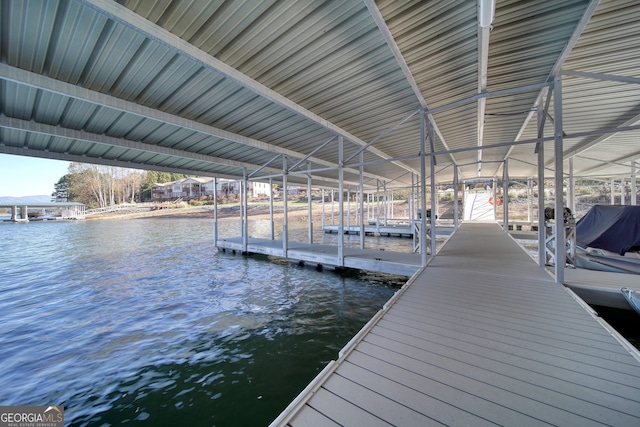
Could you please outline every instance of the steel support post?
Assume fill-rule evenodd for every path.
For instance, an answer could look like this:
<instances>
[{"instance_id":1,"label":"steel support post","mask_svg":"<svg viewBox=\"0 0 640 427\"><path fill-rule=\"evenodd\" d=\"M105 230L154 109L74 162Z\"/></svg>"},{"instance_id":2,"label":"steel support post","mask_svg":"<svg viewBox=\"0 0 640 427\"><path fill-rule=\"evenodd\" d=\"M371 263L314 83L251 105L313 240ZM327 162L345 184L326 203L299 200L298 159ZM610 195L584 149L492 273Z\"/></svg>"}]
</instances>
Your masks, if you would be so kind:
<instances>
[{"instance_id":1,"label":"steel support post","mask_svg":"<svg viewBox=\"0 0 640 427\"><path fill-rule=\"evenodd\" d=\"M574 158L570 156L569 161L569 185L567 194L568 200L568 206L572 213L575 214L575 190L574 167Z\"/></svg>"},{"instance_id":2,"label":"steel support post","mask_svg":"<svg viewBox=\"0 0 640 427\"><path fill-rule=\"evenodd\" d=\"M347 189L347 216L346 220L347 224L347 233L351 232L350 231L351 223L351 192L350 185Z\"/></svg>"},{"instance_id":3,"label":"steel support post","mask_svg":"<svg viewBox=\"0 0 640 427\"><path fill-rule=\"evenodd\" d=\"M282 155L283 159L283 181L282 186L283 208L283 218L282 233L283 255L286 258L288 254L288 210L287 195L288 191L287 186L287 177L288 173L287 166L287 157Z\"/></svg>"},{"instance_id":4,"label":"steel support post","mask_svg":"<svg viewBox=\"0 0 640 427\"><path fill-rule=\"evenodd\" d=\"M409 217L412 222L415 218L415 179L413 171L411 174L411 187L409 199Z\"/></svg>"},{"instance_id":5,"label":"steel support post","mask_svg":"<svg viewBox=\"0 0 640 427\"><path fill-rule=\"evenodd\" d=\"M390 190L390 195L388 204L389 206L389 220L393 222L395 218L395 211L394 200L395 200L394 189Z\"/></svg>"},{"instance_id":6,"label":"steel support post","mask_svg":"<svg viewBox=\"0 0 640 427\"><path fill-rule=\"evenodd\" d=\"M528 178L527 183L527 221L530 225L533 221L533 199L532 201L533 193L533 189L532 180Z\"/></svg>"},{"instance_id":7,"label":"steel support post","mask_svg":"<svg viewBox=\"0 0 640 427\"><path fill-rule=\"evenodd\" d=\"M385 228L387 226L388 212L388 201L387 194L386 181L384 181L383 184L383 205L384 211L383 209L384 215L384 224Z\"/></svg>"},{"instance_id":8,"label":"steel support post","mask_svg":"<svg viewBox=\"0 0 640 427\"><path fill-rule=\"evenodd\" d=\"M369 193L367 193L366 205L367 207L367 221L370 221L371 219L371 194Z\"/></svg>"},{"instance_id":9,"label":"steel support post","mask_svg":"<svg viewBox=\"0 0 640 427\"><path fill-rule=\"evenodd\" d=\"M555 166L554 170L555 176L555 252L556 256L555 267L555 271L556 283L564 283L564 271L566 256L566 251L564 225L563 181L563 125L562 102L562 80L556 77L554 87L554 133L555 139L554 146Z\"/></svg>"},{"instance_id":10,"label":"steel support post","mask_svg":"<svg viewBox=\"0 0 640 427\"><path fill-rule=\"evenodd\" d=\"M360 249L365 249L365 232L364 209L364 184L363 177L364 169L363 165L364 161L364 154L362 151L359 156L360 163L359 178L360 200Z\"/></svg>"},{"instance_id":11,"label":"steel support post","mask_svg":"<svg viewBox=\"0 0 640 427\"><path fill-rule=\"evenodd\" d=\"M380 180L376 179L376 212L375 210L376 216L376 228L379 232L380 220L380 188L379 181Z\"/></svg>"},{"instance_id":12,"label":"steel support post","mask_svg":"<svg viewBox=\"0 0 640 427\"><path fill-rule=\"evenodd\" d=\"M307 178L307 188L308 210L308 243L313 245L313 233L312 208L311 185L311 163L308 163L308 168L309 170Z\"/></svg>"},{"instance_id":13,"label":"steel support post","mask_svg":"<svg viewBox=\"0 0 640 427\"><path fill-rule=\"evenodd\" d=\"M321 227L323 232L324 232L325 226L325 190L323 187L321 190L321 198L322 196L321 205L322 206L321 213Z\"/></svg>"},{"instance_id":14,"label":"steel support post","mask_svg":"<svg viewBox=\"0 0 640 427\"><path fill-rule=\"evenodd\" d=\"M271 240L275 240L275 232L274 217L273 194L273 180L271 176L269 179L269 207L270 229L270 236Z\"/></svg>"},{"instance_id":15,"label":"steel support post","mask_svg":"<svg viewBox=\"0 0 640 427\"><path fill-rule=\"evenodd\" d=\"M414 224L416 220L416 198L415 189L417 178L416 180L412 171L411 178L411 188L410 201L411 199L410 208L410 225L412 233L411 232L412 238L412 245L414 253L416 249L416 243L418 240L418 247L419 245L419 235L416 235L416 230Z\"/></svg>"},{"instance_id":16,"label":"steel support post","mask_svg":"<svg viewBox=\"0 0 640 427\"><path fill-rule=\"evenodd\" d=\"M334 201L335 203L335 194L333 188L331 191L331 225L333 225L335 224L334 215L335 217L334 211L335 213Z\"/></svg>"},{"instance_id":17,"label":"steel support post","mask_svg":"<svg viewBox=\"0 0 640 427\"><path fill-rule=\"evenodd\" d=\"M436 206L437 192L435 180L435 172L436 160L434 155L430 155L430 175L431 197L431 206L430 229L430 256L435 258L436 252L436 224L437 208ZM432 120L427 120L428 137L433 148L435 145L435 134Z\"/></svg>"},{"instance_id":18,"label":"steel support post","mask_svg":"<svg viewBox=\"0 0 640 427\"><path fill-rule=\"evenodd\" d=\"M544 210L545 206L544 193L545 195L544 182L545 165L544 152L544 142L541 140L538 144L538 160L537 158L538 165L538 262L539 266L544 267L546 263L546 230ZM538 138L542 138L544 135L544 109L540 103L537 107L537 134Z\"/></svg>"},{"instance_id":19,"label":"steel support post","mask_svg":"<svg viewBox=\"0 0 640 427\"><path fill-rule=\"evenodd\" d=\"M620 205L624 205L626 204L625 189L625 178L621 178L621 182L620 180L621 186L621 192Z\"/></svg>"},{"instance_id":20,"label":"steel support post","mask_svg":"<svg viewBox=\"0 0 640 427\"><path fill-rule=\"evenodd\" d=\"M466 208L466 203L467 191L466 184L463 179L462 190L462 197L463 205L462 203L463 213L463 220L465 220L465 215L464 215Z\"/></svg>"},{"instance_id":21,"label":"steel support post","mask_svg":"<svg viewBox=\"0 0 640 427\"><path fill-rule=\"evenodd\" d=\"M439 185L435 184L435 211L432 210L434 221L437 216L438 216L439 210ZM433 167L437 166L436 165L435 161L432 166Z\"/></svg>"},{"instance_id":22,"label":"steel support post","mask_svg":"<svg viewBox=\"0 0 640 427\"><path fill-rule=\"evenodd\" d=\"M453 167L454 169L454 205L454 229L457 229L459 225L459 215L458 192L458 172L457 167L454 163Z\"/></svg>"},{"instance_id":23,"label":"steel support post","mask_svg":"<svg viewBox=\"0 0 640 427\"><path fill-rule=\"evenodd\" d=\"M615 203L615 180L613 179L611 179L610 198L610 205L614 205Z\"/></svg>"},{"instance_id":24,"label":"steel support post","mask_svg":"<svg viewBox=\"0 0 640 427\"><path fill-rule=\"evenodd\" d=\"M214 177L214 210L213 214L214 218L213 224L214 246L217 247L218 237L218 210L217 191L218 179Z\"/></svg>"},{"instance_id":25,"label":"steel support post","mask_svg":"<svg viewBox=\"0 0 640 427\"><path fill-rule=\"evenodd\" d=\"M339 202L339 217L338 260L340 268L344 265L344 194L343 171L344 164L343 159L343 137L338 135L338 183L339 187L338 192Z\"/></svg>"},{"instance_id":26,"label":"steel support post","mask_svg":"<svg viewBox=\"0 0 640 427\"><path fill-rule=\"evenodd\" d=\"M497 217L498 195L497 192L497 179L493 177L492 182L493 197L494 203L493 202L494 219L498 218Z\"/></svg>"},{"instance_id":27,"label":"steel support post","mask_svg":"<svg viewBox=\"0 0 640 427\"><path fill-rule=\"evenodd\" d=\"M243 249L245 253L248 251L248 183L247 172L246 168L243 168L243 179L241 187L242 195L242 223L243 231L242 229L243 241Z\"/></svg>"},{"instance_id":28,"label":"steel support post","mask_svg":"<svg viewBox=\"0 0 640 427\"><path fill-rule=\"evenodd\" d=\"M631 199L630 203L633 207L637 205L637 180L636 175L635 158L631 163Z\"/></svg>"},{"instance_id":29,"label":"steel support post","mask_svg":"<svg viewBox=\"0 0 640 427\"><path fill-rule=\"evenodd\" d=\"M421 266L426 268L427 262L426 229L426 153L425 114L423 110L421 110L420 115L420 194L421 198L420 203L420 208L421 214L419 219L420 223L420 232L419 243L421 258Z\"/></svg>"},{"instance_id":30,"label":"steel support post","mask_svg":"<svg viewBox=\"0 0 640 427\"><path fill-rule=\"evenodd\" d=\"M509 201L508 194L509 183L508 166L508 159L505 158L503 166L503 202L502 200L503 206L503 227L506 232L510 231L509 230L508 205Z\"/></svg>"},{"instance_id":31,"label":"steel support post","mask_svg":"<svg viewBox=\"0 0 640 427\"><path fill-rule=\"evenodd\" d=\"M243 240L244 225L243 222L243 210L244 202L243 204L244 199L243 194L243 184L242 180L237 180L239 181L234 181L234 192L235 190L235 184L238 183L238 199L239 203L240 223L240 228L241 240Z\"/></svg>"}]
</instances>

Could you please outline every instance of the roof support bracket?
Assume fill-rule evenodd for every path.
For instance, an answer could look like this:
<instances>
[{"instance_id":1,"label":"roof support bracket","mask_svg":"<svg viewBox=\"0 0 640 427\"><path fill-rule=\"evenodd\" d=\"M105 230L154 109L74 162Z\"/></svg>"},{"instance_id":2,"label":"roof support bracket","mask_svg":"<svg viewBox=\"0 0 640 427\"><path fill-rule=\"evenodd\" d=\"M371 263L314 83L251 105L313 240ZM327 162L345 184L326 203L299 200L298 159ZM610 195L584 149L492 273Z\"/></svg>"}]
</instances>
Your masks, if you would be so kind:
<instances>
[{"instance_id":1,"label":"roof support bracket","mask_svg":"<svg viewBox=\"0 0 640 427\"><path fill-rule=\"evenodd\" d=\"M420 111L420 109L416 109L391 126L374 138L368 143L360 148L352 155L345 159L345 163L349 162L349 161L365 151L376 142L382 138L390 133L404 123Z\"/></svg>"},{"instance_id":2,"label":"roof support bracket","mask_svg":"<svg viewBox=\"0 0 640 427\"><path fill-rule=\"evenodd\" d=\"M248 175L248 178L250 178L254 176L254 175L258 173L270 164L282 156L284 155L282 154L278 154L275 156L270 160Z\"/></svg>"},{"instance_id":3,"label":"roof support bracket","mask_svg":"<svg viewBox=\"0 0 640 427\"><path fill-rule=\"evenodd\" d=\"M547 92L547 97L545 103L544 110L537 109L538 113L543 115L538 120L538 135L543 136L544 134L544 129L546 118L548 114L548 110L550 105L551 95L554 86L550 86ZM535 151L533 152L537 154L539 150L541 142L536 144Z\"/></svg>"},{"instance_id":4,"label":"roof support bracket","mask_svg":"<svg viewBox=\"0 0 640 427\"><path fill-rule=\"evenodd\" d=\"M316 148L310 153L290 167L290 169L294 169L298 167L301 164L305 162L310 158L316 153L323 148L332 141L337 138L337 135L334 135L326 141Z\"/></svg>"}]
</instances>

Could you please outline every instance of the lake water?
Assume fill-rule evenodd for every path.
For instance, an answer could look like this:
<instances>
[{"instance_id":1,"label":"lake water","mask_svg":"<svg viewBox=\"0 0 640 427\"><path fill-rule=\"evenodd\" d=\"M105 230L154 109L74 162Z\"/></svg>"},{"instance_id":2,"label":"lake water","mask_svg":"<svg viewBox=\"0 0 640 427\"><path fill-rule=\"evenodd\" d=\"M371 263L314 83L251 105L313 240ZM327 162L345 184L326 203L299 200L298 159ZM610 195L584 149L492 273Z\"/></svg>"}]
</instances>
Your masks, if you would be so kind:
<instances>
[{"instance_id":1,"label":"lake water","mask_svg":"<svg viewBox=\"0 0 640 427\"><path fill-rule=\"evenodd\" d=\"M0 254L0 405L65 405L66 426L90 426L127 425L258 426L270 423L384 304L398 288L382 278L341 276L329 270L321 272L265 257L245 257L219 253L213 245L212 220L159 218L151 219L0 224L2 247ZM225 220L220 236L237 234L238 220ZM411 246L408 239L390 239L400 246ZM316 234L320 240L338 238ZM357 242L357 236L350 236L347 244Z\"/></svg>"}]
</instances>

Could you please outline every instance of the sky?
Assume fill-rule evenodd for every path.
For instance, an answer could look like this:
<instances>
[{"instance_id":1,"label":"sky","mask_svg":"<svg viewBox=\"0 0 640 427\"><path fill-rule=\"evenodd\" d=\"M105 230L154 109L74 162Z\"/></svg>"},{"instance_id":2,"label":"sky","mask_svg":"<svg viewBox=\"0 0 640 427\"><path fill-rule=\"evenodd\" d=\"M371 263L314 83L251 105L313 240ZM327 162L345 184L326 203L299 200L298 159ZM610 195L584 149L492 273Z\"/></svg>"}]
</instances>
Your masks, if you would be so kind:
<instances>
[{"instance_id":1,"label":"sky","mask_svg":"<svg viewBox=\"0 0 640 427\"><path fill-rule=\"evenodd\" d=\"M63 176L67 173L70 162L14 155L0 154L0 197L16 197L45 195L50 196L54 190L54 186L59 180Z\"/></svg>"}]
</instances>

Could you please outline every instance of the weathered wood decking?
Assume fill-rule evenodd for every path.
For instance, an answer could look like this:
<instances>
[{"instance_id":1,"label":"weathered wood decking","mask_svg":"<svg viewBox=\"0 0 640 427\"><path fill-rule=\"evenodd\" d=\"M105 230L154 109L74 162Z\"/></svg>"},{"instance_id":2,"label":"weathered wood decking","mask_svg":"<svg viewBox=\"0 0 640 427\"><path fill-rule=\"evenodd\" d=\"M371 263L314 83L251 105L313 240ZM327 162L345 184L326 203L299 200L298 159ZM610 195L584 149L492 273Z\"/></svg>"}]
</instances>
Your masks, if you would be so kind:
<instances>
[{"instance_id":1,"label":"weathered wood decking","mask_svg":"<svg viewBox=\"0 0 640 427\"><path fill-rule=\"evenodd\" d=\"M446 244L428 267L399 292L342 351L339 359L324 370L272 425L308 426L312 425L335 426L518 425L599 425L640 426L640 363L584 308L563 287L559 285L495 224L466 224Z\"/></svg>"}]
</instances>

